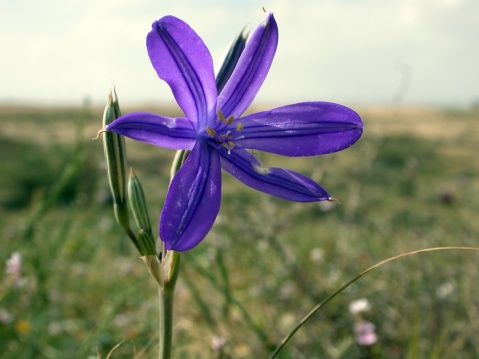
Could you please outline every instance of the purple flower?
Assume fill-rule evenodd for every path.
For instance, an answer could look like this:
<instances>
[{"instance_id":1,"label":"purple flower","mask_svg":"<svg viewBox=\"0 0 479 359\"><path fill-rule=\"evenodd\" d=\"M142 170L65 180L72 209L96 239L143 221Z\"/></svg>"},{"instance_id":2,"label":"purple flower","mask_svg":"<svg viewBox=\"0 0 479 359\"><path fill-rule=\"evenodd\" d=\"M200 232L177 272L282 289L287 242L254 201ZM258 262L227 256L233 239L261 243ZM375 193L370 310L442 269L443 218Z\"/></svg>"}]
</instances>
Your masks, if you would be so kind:
<instances>
[{"instance_id":1,"label":"purple flower","mask_svg":"<svg viewBox=\"0 0 479 359\"><path fill-rule=\"evenodd\" d=\"M269 14L265 22L258 27L249 40L232 74L219 94L216 87L211 55L202 40L186 23L172 16L166 16L153 23L152 30L147 36L146 45L151 62L159 77L168 83L178 104L186 116L182 118L170 118L148 113L132 113L119 118L108 126L107 130L153 145L173 150L191 150L190 155L171 183L160 218L160 237L168 250L186 251L199 244L211 228L219 211L221 198L221 168L245 184L255 189L286 200L304 202L312 202L332 199L328 193L311 179L295 172L279 168L264 168L247 149L260 150L286 156L310 156L331 153L348 147L358 140L362 133L363 125L360 118L353 110L337 104L322 102L307 102L290 105L241 117L253 100L265 78L273 60L278 40L278 29L273 15Z\"/></svg>"}]
</instances>

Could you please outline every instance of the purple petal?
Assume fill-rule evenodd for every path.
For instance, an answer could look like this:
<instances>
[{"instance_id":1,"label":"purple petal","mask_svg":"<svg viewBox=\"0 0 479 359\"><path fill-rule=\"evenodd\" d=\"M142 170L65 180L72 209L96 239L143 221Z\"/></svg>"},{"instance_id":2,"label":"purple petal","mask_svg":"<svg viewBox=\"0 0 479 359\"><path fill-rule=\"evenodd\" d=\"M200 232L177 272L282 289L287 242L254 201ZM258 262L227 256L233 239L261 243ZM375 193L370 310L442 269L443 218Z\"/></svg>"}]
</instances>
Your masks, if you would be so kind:
<instances>
[{"instance_id":1,"label":"purple petal","mask_svg":"<svg viewBox=\"0 0 479 359\"><path fill-rule=\"evenodd\" d=\"M318 155L336 152L351 146L360 138L363 130L363 124L358 114L349 108L337 104L324 102L309 102L286 106L250 115L234 122L231 129L235 134L235 143L243 147L289 156L307 156ZM240 131L236 130L238 126L244 128Z\"/></svg>"},{"instance_id":2,"label":"purple petal","mask_svg":"<svg viewBox=\"0 0 479 359\"><path fill-rule=\"evenodd\" d=\"M260 164L252 154L245 150L236 148L229 152L224 148L220 150L222 168L224 169L241 182L259 191L287 200L301 202L310 202L326 200L330 199L329 194L322 188L312 180L298 173L284 169L278 168L262 168Z\"/></svg>"},{"instance_id":3,"label":"purple petal","mask_svg":"<svg viewBox=\"0 0 479 359\"><path fill-rule=\"evenodd\" d=\"M160 222L160 237L168 250L186 251L198 245L204 238L213 225L220 208L221 194L221 170L219 156L216 151L212 151L210 147L202 141L198 141L184 164L171 183L162 212Z\"/></svg>"},{"instance_id":4,"label":"purple petal","mask_svg":"<svg viewBox=\"0 0 479 359\"><path fill-rule=\"evenodd\" d=\"M122 116L107 126L107 130L142 142L169 149L181 149L188 150L193 148L196 140L196 133L189 122L183 118L170 118L148 113L133 113Z\"/></svg>"},{"instance_id":5,"label":"purple petal","mask_svg":"<svg viewBox=\"0 0 479 359\"><path fill-rule=\"evenodd\" d=\"M233 73L218 98L218 110L222 112L226 118L232 115L237 118L246 110L253 100L262 84L270 68L276 49L278 41L278 29L273 15L269 14L266 22L260 25L256 30L247 44L237 64Z\"/></svg>"},{"instance_id":6,"label":"purple petal","mask_svg":"<svg viewBox=\"0 0 479 359\"><path fill-rule=\"evenodd\" d=\"M172 16L166 16L153 23L152 30L147 37L147 48L150 59L159 77L168 83L172 90L176 100L189 120L196 123L197 129L201 130L206 126L208 121L214 121L216 116L216 101L217 93L211 55L201 39L185 22Z\"/></svg>"}]
</instances>

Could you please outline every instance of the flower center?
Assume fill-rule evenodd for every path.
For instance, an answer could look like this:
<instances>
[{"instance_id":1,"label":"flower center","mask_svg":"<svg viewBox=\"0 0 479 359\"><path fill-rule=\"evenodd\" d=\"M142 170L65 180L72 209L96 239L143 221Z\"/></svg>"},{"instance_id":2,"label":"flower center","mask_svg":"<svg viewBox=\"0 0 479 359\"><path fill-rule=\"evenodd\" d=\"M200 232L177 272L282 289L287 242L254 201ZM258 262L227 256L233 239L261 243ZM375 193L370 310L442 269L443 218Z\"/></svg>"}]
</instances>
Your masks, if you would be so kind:
<instances>
[{"instance_id":1,"label":"flower center","mask_svg":"<svg viewBox=\"0 0 479 359\"><path fill-rule=\"evenodd\" d=\"M220 122L227 126L219 126L219 128L215 130L215 129L208 127L206 130L207 135L218 145L220 145L228 150L228 154L230 154L232 149L236 146L234 140L238 138L234 136L243 130L244 126L240 123L234 128L231 126L235 120L233 116L227 118L223 115L221 111L218 111L218 118Z\"/></svg>"}]
</instances>

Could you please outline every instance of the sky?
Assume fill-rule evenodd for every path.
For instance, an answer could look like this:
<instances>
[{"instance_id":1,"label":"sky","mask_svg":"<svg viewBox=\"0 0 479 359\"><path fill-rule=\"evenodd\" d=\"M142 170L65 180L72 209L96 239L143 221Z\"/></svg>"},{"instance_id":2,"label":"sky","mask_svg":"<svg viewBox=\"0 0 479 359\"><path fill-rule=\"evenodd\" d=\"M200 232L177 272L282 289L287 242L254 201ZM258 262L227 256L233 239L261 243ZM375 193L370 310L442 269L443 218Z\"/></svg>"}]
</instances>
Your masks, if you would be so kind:
<instances>
[{"instance_id":1,"label":"sky","mask_svg":"<svg viewBox=\"0 0 479 359\"><path fill-rule=\"evenodd\" d=\"M479 0L265 0L261 1L169 0L1 0L0 5L0 102L20 102L54 104L81 104L86 97L97 103L103 103L113 83L116 87L121 104L166 103L174 100L167 85L157 78L146 53L145 39L153 21L167 15L173 15L186 21L199 34L210 50L216 67L220 62L230 42L245 27L252 31L265 17L262 7L274 13L279 27L279 44L272 67L256 101L264 103L289 103L314 100L339 102L344 104L377 105L403 104L412 105L466 106L479 99Z\"/></svg>"}]
</instances>

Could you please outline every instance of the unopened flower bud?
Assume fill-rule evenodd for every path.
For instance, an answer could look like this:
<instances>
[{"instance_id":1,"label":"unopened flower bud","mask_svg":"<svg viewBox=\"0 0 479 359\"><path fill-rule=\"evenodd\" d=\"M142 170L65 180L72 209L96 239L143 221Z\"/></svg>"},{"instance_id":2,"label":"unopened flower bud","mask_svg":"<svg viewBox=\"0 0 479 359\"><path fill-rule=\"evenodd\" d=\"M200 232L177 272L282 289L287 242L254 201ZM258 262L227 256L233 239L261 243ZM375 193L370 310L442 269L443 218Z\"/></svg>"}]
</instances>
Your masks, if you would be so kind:
<instances>
[{"instance_id":1,"label":"unopened flower bud","mask_svg":"<svg viewBox=\"0 0 479 359\"><path fill-rule=\"evenodd\" d=\"M126 156L124 138L117 134L110 132L103 132L103 140L107 171L110 187L113 198L115 215L118 223L125 228L129 228L127 203L126 194ZM121 116L118 100L114 91L108 96L108 102L105 108L103 118L103 126L104 128L116 119Z\"/></svg>"},{"instance_id":2,"label":"unopened flower bud","mask_svg":"<svg viewBox=\"0 0 479 359\"><path fill-rule=\"evenodd\" d=\"M132 212L138 227L148 234L152 234L151 224L147 207L144 192L141 183L133 170L131 168L128 184L128 201Z\"/></svg>"},{"instance_id":3,"label":"unopened flower bud","mask_svg":"<svg viewBox=\"0 0 479 359\"><path fill-rule=\"evenodd\" d=\"M248 35L243 30L233 42L232 42L219 71L216 77L216 83L218 92L219 94L231 76L243 51L245 47Z\"/></svg>"},{"instance_id":4,"label":"unopened flower bud","mask_svg":"<svg viewBox=\"0 0 479 359\"><path fill-rule=\"evenodd\" d=\"M143 257L144 256L156 255L156 250L155 241L153 237L152 233L148 233L146 232L142 229L140 229L136 237L139 250Z\"/></svg>"},{"instance_id":5,"label":"unopened flower bud","mask_svg":"<svg viewBox=\"0 0 479 359\"><path fill-rule=\"evenodd\" d=\"M140 229L137 238L141 253L144 255L156 254L154 239L149 215L146 203L144 192L141 183L133 170L130 170L127 192L129 205L137 224Z\"/></svg>"}]
</instances>

